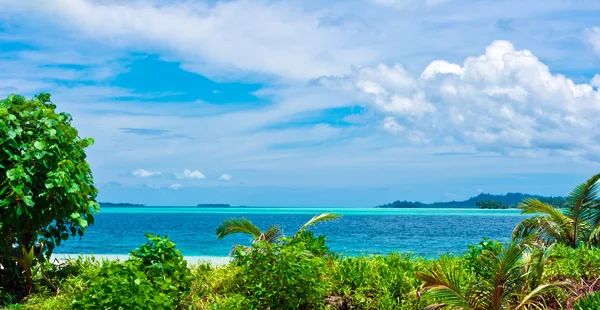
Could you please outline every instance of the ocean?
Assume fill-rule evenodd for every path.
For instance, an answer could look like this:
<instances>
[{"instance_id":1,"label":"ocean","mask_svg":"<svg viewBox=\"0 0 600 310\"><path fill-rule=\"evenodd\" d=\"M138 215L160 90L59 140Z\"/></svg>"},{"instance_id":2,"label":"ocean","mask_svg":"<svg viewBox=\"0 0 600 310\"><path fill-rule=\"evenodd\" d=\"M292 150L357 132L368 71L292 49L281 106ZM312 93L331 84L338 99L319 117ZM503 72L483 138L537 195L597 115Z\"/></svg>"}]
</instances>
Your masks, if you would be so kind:
<instances>
[{"instance_id":1,"label":"ocean","mask_svg":"<svg viewBox=\"0 0 600 310\"><path fill-rule=\"evenodd\" d=\"M411 253L426 257L434 257L447 253L459 254L468 250L467 245L477 243L485 237L502 241L508 240L514 227L527 216L521 215L519 210L444 209L388 209L366 208L286 208L267 207L236 208L160 207L105 207L95 216L95 224L91 226L82 238L72 237L53 251L58 254L126 254L145 242L144 233L168 235L186 256L203 256L226 257L234 244L250 245L251 237L244 235L233 235L221 240L216 239L215 230L220 222L231 217L245 217L264 230L271 224L279 224L287 235L291 235L314 215L326 212L342 213L343 217L335 221L317 224L313 231L318 234L326 234L328 244L332 250L347 255L387 254L393 252Z\"/></svg>"}]
</instances>

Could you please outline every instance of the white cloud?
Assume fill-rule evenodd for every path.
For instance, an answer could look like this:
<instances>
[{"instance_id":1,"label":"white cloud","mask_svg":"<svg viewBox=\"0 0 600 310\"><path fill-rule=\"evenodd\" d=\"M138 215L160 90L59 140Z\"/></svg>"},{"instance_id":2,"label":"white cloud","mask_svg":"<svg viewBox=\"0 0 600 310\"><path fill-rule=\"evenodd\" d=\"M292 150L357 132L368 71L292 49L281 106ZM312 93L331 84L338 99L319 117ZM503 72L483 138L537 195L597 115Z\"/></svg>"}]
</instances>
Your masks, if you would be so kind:
<instances>
[{"instance_id":1,"label":"white cloud","mask_svg":"<svg viewBox=\"0 0 600 310\"><path fill-rule=\"evenodd\" d=\"M592 46L596 53L600 55L600 27L594 27L586 29L585 33L586 33L588 43Z\"/></svg>"},{"instance_id":2,"label":"white cloud","mask_svg":"<svg viewBox=\"0 0 600 310\"><path fill-rule=\"evenodd\" d=\"M218 179L221 181L225 181L227 182L232 180L232 176L226 173L222 174Z\"/></svg>"},{"instance_id":3,"label":"white cloud","mask_svg":"<svg viewBox=\"0 0 600 310\"><path fill-rule=\"evenodd\" d=\"M592 79L590 83L593 87L600 88L600 74L596 74Z\"/></svg>"},{"instance_id":4,"label":"white cloud","mask_svg":"<svg viewBox=\"0 0 600 310\"><path fill-rule=\"evenodd\" d=\"M418 80L399 65L392 67L381 65L374 68L364 68L348 76L322 79L322 84L342 90L359 98L385 115L384 128L393 133L398 133L400 127L409 130L406 139L415 143L459 141L483 150L490 150L509 154L514 153L530 154L534 151L555 151L567 155L600 161L600 133L595 128L600 115L600 93L589 84L578 84L560 74L552 74L547 66L527 50L518 50L508 41L495 41L486 48L485 54L467 58L462 65L452 64L445 61L434 61L426 67ZM599 81L595 77L593 85Z\"/></svg>"},{"instance_id":5,"label":"white cloud","mask_svg":"<svg viewBox=\"0 0 600 310\"><path fill-rule=\"evenodd\" d=\"M212 5L204 3L182 2L161 4L137 1L116 3L107 1L69 0L49 0L20 3L9 3L18 10L36 12L51 19L69 31L76 30L80 35L117 46L138 47L145 52L152 48L157 51L165 51L182 60L185 69L206 75L224 78L236 74L257 73L289 79L308 79L328 74L341 74L349 72L352 65L365 65L375 60L378 53L376 49L362 45L348 44L359 36L363 37L368 28L363 29L354 24L342 25L326 22L336 15L324 9L311 10L300 3L255 1L245 0L218 2Z\"/></svg>"},{"instance_id":6,"label":"white cloud","mask_svg":"<svg viewBox=\"0 0 600 310\"><path fill-rule=\"evenodd\" d=\"M198 170L192 170L184 169L184 172L180 174L181 173L177 173L175 174L178 179L197 179L202 180L200 179L205 179L206 177L203 173Z\"/></svg>"},{"instance_id":7,"label":"white cloud","mask_svg":"<svg viewBox=\"0 0 600 310\"><path fill-rule=\"evenodd\" d=\"M161 172L149 171L145 169L141 168L132 172L132 176L133 175L137 177L144 178L156 176L163 174Z\"/></svg>"},{"instance_id":8,"label":"white cloud","mask_svg":"<svg viewBox=\"0 0 600 310\"><path fill-rule=\"evenodd\" d=\"M171 184L169 187L169 188L174 190L178 190L184 187L182 186L184 185L179 184L175 183L177 184Z\"/></svg>"},{"instance_id":9,"label":"white cloud","mask_svg":"<svg viewBox=\"0 0 600 310\"><path fill-rule=\"evenodd\" d=\"M153 189L160 189L161 187L160 185L152 184L147 184L147 187Z\"/></svg>"},{"instance_id":10,"label":"white cloud","mask_svg":"<svg viewBox=\"0 0 600 310\"><path fill-rule=\"evenodd\" d=\"M394 117L388 116L384 118L383 125L383 129L393 134L396 134L400 132L404 131L405 128L399 124L398 123Z\"/></svg>"}]
</instances>

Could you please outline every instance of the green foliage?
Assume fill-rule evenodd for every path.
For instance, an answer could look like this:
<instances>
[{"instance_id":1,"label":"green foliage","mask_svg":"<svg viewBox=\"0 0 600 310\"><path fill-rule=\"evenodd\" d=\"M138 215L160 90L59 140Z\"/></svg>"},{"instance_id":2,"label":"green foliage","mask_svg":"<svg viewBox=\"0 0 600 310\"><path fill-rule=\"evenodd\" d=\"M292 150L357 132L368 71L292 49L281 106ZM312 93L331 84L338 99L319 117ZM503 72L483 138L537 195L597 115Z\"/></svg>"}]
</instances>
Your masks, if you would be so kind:
<instances>
[{"instance_id":1,"label":"green foliage","mask_svg":"<svg viewBox=\"0 0 600 310\"><path fill-rule=\"evenodd\" d=\"M575 302L574 307L575 310L599 310L600 308L600 292L596 292L591 294L590 294L580 298Z\"/></svg>"},{"instance_id":2,"label":"green foliage","mask_svg":"<svg viewBox=\"0 0 600 310\"><path fill-rule=\"evenodd\" d=\"M552 292L556 288L555 284L542 283L543 274L545 265L555 258L551 255L552 247L533 252L526 246L513 242L502 247L497 254L489 250L481 252L478 258L477 268L470 276L476 278L469 283L465 283L460 264L442 260L435 262L423 272L418 271L415 275L424 281L423 288L425 295L434 299L444 305L466 309L527 309L531 307L544 307L544 301L543 296Z\"/></svg>"},{"instance_id":3,"label":"green foliage","mask_svg":"<svg viewBox=\"0 0 600 310\"><path fill-rule=\"evenodd\" d=\"M413 273L425 263L408 255L394 253L386 256L354 257L341 257L334 260L329 268L329 295L340 296L350 301L351 306L357 309L415 309L419 304L416 292L421 282Z\"/></svg>"},{"instance_id":4,"label":"green foliage","mask_svg":"<svg viewBox=\"0 0 600 310\"><path fill-rule=\"evenodd\" d=\"M100 207L95 200L97 191L94 186L90 168L86 161L84 149L92 144L93 140L89 138L81 139L76 129L71 126L72 118L68 113L55 113L56 106L50 102L50 94L41 94L28 101L23 96L11 95L0 102L0 174L3 178L0 184L0 263L3 267L0 271L0 290L19 293L31 291L34 274L33 268L38 265L44 254L48 258L55 247L70 236L81 235L85 232L86 227L94 222L94 215Z\"/></svg>"},{"instance_id":5,"label":"green foliage","mask_svg":"<svg viewBox=\"0 0 600 310\"><path fill-rule=\"evenodd\" d=\"M316 237L314 233L309 231L301 231L288 241L290 244L303 243L307 250L311 253L316 256L324 256L330 254L332 254L329 247L326 244L326 236L322 235Z\"/></svg>"},{"instance_id":6,"label":"green foliage","mask_svg":"<svg viewBox=\"0 0 600 310\"><path fill-rule=\"evenodd\" d=\"M263 241L255 242L250 249L238 249L234 255L238 265L242 268L240 272L243 290L253 306L258 309L301 309L309 306L314 307L321 305L323 301L323 295L325 291L325 259L312 255L303 242L290 243L290 238L285 238L279 243L271 243Z\"/></svg>"},{"instance_id":7,"label":"green foliage","mask_svg":"<svg viewBox=\"0 0 600 310\"><path fill-rule=\"evenodd\" d=\"M500 202L492 200L489 200L485 201L477 201L476 204L477 207L483 209L506 209L509 207L504 204Z\"/></svg>"},{"instance_id":8,"label":"green foliage","mask_svg":"<svg viewBox=\"0 0 600 310\"><path fill-rule=\"evenodd\" d=\"M79 309L97 308L104 309L174 309L181 306L191 287L191 273L180 251L176 249L175 244L166 237L155 236L147 234L148 242L131 253L131 258L123 263L117 262L104 262L98 272L86 279L87 288L78 293L72 307Z\"/></svg>"},{"instance_id":9,"label":"green foliage","mask_svg":"<svg viewBox=\"0 0 600 310\"><path fill-rule=\"evenodd\" d=\"M533 214L535 215L522 221L513 231L513 238L521 239L534 237L541 241L549 244L554 242L568 245L574 248L582 244L600 245L600 202L599 198L600 182L600 174L596 174L585 182L575 187L566 199L566 204L561 208L547 204L537 199L525 199L520 205L523 214Z\"/></svg>"},{"instance_id":10,"label":"green foliage","mask_svg":"<svg viewBox=\"0 0 600 310\"><path fill-rule=\"evenodd\" d=\"M216 230L216 234L219 239L221 239L231 234L242 233L251 235L255 241L260 241L275 242L284 235L278 225L271 225L267 230L263 232L255 225L250 221L244 218L236 219L238 218L231 218L220 223ZM330 213L322 213L324 214L317 215L312 218L301 227L296 234L299 234L307 230L318 223L329 221L339 218L342 215Z\"/></svg>"}]
</instances>

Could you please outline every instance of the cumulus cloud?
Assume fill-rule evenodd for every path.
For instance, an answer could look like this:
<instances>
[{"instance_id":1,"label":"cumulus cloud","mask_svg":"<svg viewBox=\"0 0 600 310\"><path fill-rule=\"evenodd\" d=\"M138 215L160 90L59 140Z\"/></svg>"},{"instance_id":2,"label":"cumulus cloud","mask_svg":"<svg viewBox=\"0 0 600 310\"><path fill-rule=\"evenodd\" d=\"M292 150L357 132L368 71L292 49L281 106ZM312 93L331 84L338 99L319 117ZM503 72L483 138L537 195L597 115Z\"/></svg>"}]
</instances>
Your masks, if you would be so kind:
<instances>
[{"instance_id":1,"label":"cumulus cloud","mask_svg":"<svg viewBox=\"0 0 600 310\"><path fill-rule=\"evenodd\" d=\"M205 179L206 177L203 173L198 170L192 170L184 169L183 173L175 173L175 176L179 179L197 179L202 180L200 179Z\"/></svg>"},{"instance_id":2,"label":"cumulus cloud","mask_svg":"<svg viewBox=\"0 0 600 310\"><path fill-rule=\"evenodd\" d=\"M141 168L132 172L132 175L136 177L144 178L156 176L163 174L160 172L151 171Z\"/></svg>"},{"instance_id":3,"label":"cumulus cloud","mask_svg":"<svg viewBox=\"0 0 600 310\"><path fill-rule=\"evenodd\" d=\"M591 84L593 87L600 88L600 74L596 74L593 78L592 77Z\"/></svg>"},{"instance_id":4,"label":"cumulus cloud","mask_svg":"<svg viewBox=\"0 0 600 310\"><path fill-rule=\"evenodd\" d=\"M169 187L169 188L174 190L178 190L184 187L182 186L184 185L179 184L175 183L177 184L171 184Z\"/></svg>"},{"instance_id":5,"label":"cumulus cloud","mask_svg":"<svg viewBox=\"0 0 600 310\"><path fill-rule=\"evenodd\" d=\"M232 180L232 176L226 173L225 173L221 175L218 179L221 181L230 181Z\"/></svg>"},{"instance_id":6,"label":"cumulus cloud","mask_svg":"<svg viewBox=\"0 0 600 310\"><path fill-rule=\"evenodd\" d=\"M596 53L600 55L600 27L594 27L586 29L586 34L588 43L591 44L592 48L594 49Z\"/></svg>"},{"instance_id":7,"label":"cumulus cloud","mask_svg":"<svg viewBox=\"0 0 600 310\"><path fill-rule=\"evenodd\" d=\"M594 160L600 160L600 133L595 129L600 115L600 93L591 86L597 84L599 78L595 77L591 84L578 84L560 74L552 74L549 68L528 50L517 50L509 41L496 41L487 47L484 54L466 59L462 65L454 64L444 61L432 61L417 79L400 65L391 67L384 65L361 69L348 76L321 79L323 84L354 95L386 116L382 126L392 133L398 133L400 128L407 128L406 139L415 143L458 141L481 149L506 153L540 151L553 151Z\"/></svg>"}]
</instances>

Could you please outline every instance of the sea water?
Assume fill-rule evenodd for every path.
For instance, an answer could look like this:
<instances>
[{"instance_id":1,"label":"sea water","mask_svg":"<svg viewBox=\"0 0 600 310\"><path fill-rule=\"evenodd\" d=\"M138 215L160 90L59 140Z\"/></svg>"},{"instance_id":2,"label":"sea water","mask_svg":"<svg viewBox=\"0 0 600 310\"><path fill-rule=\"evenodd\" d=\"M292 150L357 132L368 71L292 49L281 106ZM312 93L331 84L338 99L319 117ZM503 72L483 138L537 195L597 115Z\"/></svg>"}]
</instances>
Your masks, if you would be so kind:
<instances>
[{"instance_id":1,"label":"sea water","mask_svg":"<svg viewBox=\"0 0 600 310\"><path fill-rule=\"evenodd\" d=\"M347 255L384 254L392 252L413 253L420 256L433 257L447 253L462 253L469 249L467 245L477 243L485 237L507 242L514 227L526 217L516 210L446 209L323 208L234 208L164 207L104 207L95 218L95 224L91 226L82 238L73 237L56 248L55 253L81 254L126 254L145 242L144 233L167 235L173 240L185 256L227 256L234 244L250 245L251 237L244 235L232 235L218 241L214 232L219 223L231 217L246 217L264 231L269 225L278 224L287 235L291 235L314 215L326 212L333 212L343 214L342 218L330 222L317 224L314 228L315 233L327 235L327 242L332 250Z\"/></svg>"}]
</instances>

